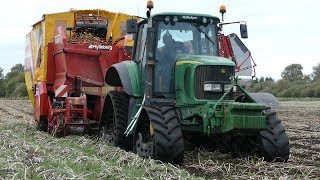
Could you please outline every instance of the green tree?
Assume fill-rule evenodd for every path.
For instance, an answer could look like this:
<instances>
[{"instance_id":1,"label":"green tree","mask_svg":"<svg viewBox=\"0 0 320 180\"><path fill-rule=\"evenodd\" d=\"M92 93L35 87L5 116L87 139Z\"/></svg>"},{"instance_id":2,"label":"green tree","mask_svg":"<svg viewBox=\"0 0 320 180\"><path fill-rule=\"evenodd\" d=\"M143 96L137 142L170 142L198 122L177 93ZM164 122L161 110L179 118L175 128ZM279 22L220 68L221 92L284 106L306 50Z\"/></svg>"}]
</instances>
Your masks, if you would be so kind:
<instances>
[{"instance_id":1,"label":"green tree","mask_svg":"<svg viewBox=\"0 0 320 180\"><path fill-rule=\"evenodd\" d=\"M10 69L10 72L7 73L5 77L5 79L9 80L10 79L11 79L19 74L24 73L24 66L20 63L18 64L17 64Z\"/></svg>"},{"instance_id":2,"label":"green tree","mask_svg":"<svg viewBox=\"0 0 320 180\"><path fill-rule=\"evenodd\" d=\"M314 92L313 97L320 98L320 83L318 82L319 83L315 83Z\"/></svg>"},{"instance_id":3,"label":"green tree","mask_svg":"<svg viewBox=\"0 0 320 180\"><path fill-rule=\"evenodd\" d=\"M0 67L0 97L4 97L6 92L5 89L5 82L3 73L3 69Z\"/></svg>"},{"instance_id":4,"label":"green tree","mask_svg":"<svg viewBox=\"0 0 320 180\"><path fill-rule=\"evenodd\" d=\"M320 98L320 63L313 67L313 71L312 74L305 75L302 73L303 67L299 64L292 64L286 67L283 71L281 75L282 79L275 81L270 77L261 77L256 79L251 87L247 88L249 92L267 92L272 94L278 97L303 97L301 98L310 97L315 97Z\"/></svg>"},{"instance_id":5,"label":"green tree","mask_svg":"<svg viewBox=\"0 0 320 180\"><path fill-rule=\"evenodd\" d=\"M306 82L311 82L312 80L311 75L304 75L303 80Z\"/></svg>"},{"instance_id":6,"label":"green tree","mask_svg":"<svg viewBox=\"0 0 320 180\"><path fill-rule=\"evenodd\" d=\"M15 89L12 94L13 97L27 97L28 95L26 87L26 84L24 83L20 83Z\"/></svg>"},{"instance_id":7,"label":"green tree","mask_svg":"<svg viewBox=\"0 0 320 180\"><path fill-rule=\"evenodd\" d=\"M314 80L319 80L320 78L320 63L319 63L315 66L313 66L313 71L311 75L311 76L313 79Z\"/></svg>"},{"instance_id":8,"label":"green tree","mask_svg":"<svg viewBox=\"0 0 320 180\"><path fill-rule=\"evenodd\" d=\"M302 90L300 94L300 97L313 97L314 95L314 89L312 88L306 88Z\"/></svg>"},{"instance_id":9,"label":"green tree","mask_svg":"<svg viewBox=\"0 0 320 180\"><path fill-rule=\"evenodd\" d=\"M3 70L0 66L0 79L3 79L4 78L3 71Z\"/></svg>"},{"instance_id":10,"label":"green tree","mask_svg":"<svg viewBox=\"0 0 320 180\"><path fill-rule=\"evenodd\" d=\"M259 78L259 82L264 82L265 80L263 76Z\"/></svg>"},{"instance_id":11,"label":"green tree","mask_svg":"<svg viewBox=\"0 0 320 180\"><path fill-rule=\"evenodd\" d=\"M303 68L301 64L292 64L288 66L283 70L285 71L282 71L281 76L282 78L290 81L294 81L303 80L303 78L304 76L302 72Z\"/></svg>"},{"instance_id":12,"label":"green tree","mask_svg":"<svg viewBox=\"0 0 320 180\"><path fill-rule=\"evenodd\" d=\"M283 90L284 91L290 87L291 86L291 82L287 80L283 79L281 79L276 82L274 92L276 93L273 95L277 96L281 96L283 94Z\"/></svg>"},{"instance_id":13,"label":"green tree","mask_svg":"<svg viewBox=\"0 0 320 180\"><path fill-rule=\"evenodd\" d=\"M10 72L7 73L5 77L5 96L8 97L18 97L27 96L27 92L25 84L24 73L24 67L21 63L17 64L11 68Z\"/></svg>"},{"instance_id":14,"label":"green tree","mask_svg":"<svg viewBox=\"0 0 320 180\"><path fill-rule=\"evenodd\" d=\"M274 82L274 79L271 77L267 77L266 76L265 81L269 81Z\"/></svg>"}]
</instances>

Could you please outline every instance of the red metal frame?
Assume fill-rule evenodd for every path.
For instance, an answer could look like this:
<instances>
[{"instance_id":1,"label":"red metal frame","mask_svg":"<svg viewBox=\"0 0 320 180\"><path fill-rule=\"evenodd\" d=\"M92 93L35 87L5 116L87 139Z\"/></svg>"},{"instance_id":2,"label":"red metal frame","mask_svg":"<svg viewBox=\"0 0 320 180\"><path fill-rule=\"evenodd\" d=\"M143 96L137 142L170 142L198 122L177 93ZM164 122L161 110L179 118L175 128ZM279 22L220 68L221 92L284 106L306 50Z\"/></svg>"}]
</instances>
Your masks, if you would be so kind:
<instances>
[{"instance_id":1,"label":"red metal frame","mask_svg":"<svg viewBox=\"0 0 320 180\"><path fill-rule=\"evenodd\" d=\"M41 116L47 118L48 122L48 131L52 133L65 132L67 128L76 126L86 128L90 120L100 121L104 99L105 74L110 66L121 61L130 59L130 54L126 50L124 46L118 46L115 44L98 44L102 42L100 41L95 44L70 44L64 30L64 27L58 27L54 42L48 44L47 75L47 82L41 82L36 85L35 102L36 105L34 110L35 120L39 121ZM67 91L67 97L55 97L55 91L62 85L66 85ZM55 101L63 102L63 107L55 108ZM82 117L79 119L74 119L73 116ZM89 107L88 103L91 103ZM63 123L60 122L62 119Z\"/></svg>"},{"instance_id":2,"label":"red metal frame","mask_svg":"<svg viewBox=\"0 0 320 180\"><path fill-rule=\"evenodd\" d=\"M228 37L221 33L218 34L218 35L220 47L220 55L221 57L230 58L230 56L235 63L235 60L234 55L232 50L230 41Z\"/></svg>"},{"instance_id":3,"label":"red metal frame","mask_svg":"<svg viewBox=\"0 0 320 180\"><path fill-rule=\"evenodd\" d=\"M252 67L247 67L241 68L243 64L246 60L247 61L250 57L252 61L253 62L253 73L252 78L255 77L256 71L255 73L255 68L256 64L253 59L251 55L251 52L249 52L249 55L245 61L244 60L242 64L237 64L237 62L233 51L232 48L229 37L224 35L224 34L220 32L218 35L219 42L220 48L220 56L223 57L230 59L236 64L235 72L237 72L242 71L247 69L252 68Z\"/></svg>"}]
</instances>

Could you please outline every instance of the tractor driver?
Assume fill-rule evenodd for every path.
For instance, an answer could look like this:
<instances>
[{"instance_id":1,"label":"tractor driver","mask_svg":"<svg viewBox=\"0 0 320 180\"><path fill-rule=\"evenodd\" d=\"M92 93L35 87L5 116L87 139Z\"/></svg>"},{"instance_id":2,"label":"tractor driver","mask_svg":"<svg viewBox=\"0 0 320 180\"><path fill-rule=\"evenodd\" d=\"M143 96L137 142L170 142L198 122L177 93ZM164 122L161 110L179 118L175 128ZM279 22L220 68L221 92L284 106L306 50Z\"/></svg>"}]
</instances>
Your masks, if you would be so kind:
<instances>
[{"instance_id":1,"label":"tractor driver","mask_svg":"<svg viewBox=\"0 0 320 180\"><path fill-rule=\"evenodd\" d=\"M162 52L164 56L170 60L175 60L176 55L179 54L186 54L188 53L188 49L184 46L182 42L178 42L173 39L171 34L170 34L168 30L163 36L163 43L166 45L163 48L163 52Z\"/></svg>"},{"instance_id":2,"label":"tractor driver","mask_svg":"<svg viewBox=\"0 0 320 180\"><path fill-rule=\"evenodd\" d=\"M184 45L182 42L175 41L172 37L172 36L167 29L165 35L164 33L163 38L162 40L165 46L161 47L158 52L158 57L159 63L158 61L159 66L155 68L159 76L159 86L162 92L170 92L174 91L174 74L173 74L176 61L176 56L179 54L188 54L188 50Z\"/></svg>"}]
</instances>

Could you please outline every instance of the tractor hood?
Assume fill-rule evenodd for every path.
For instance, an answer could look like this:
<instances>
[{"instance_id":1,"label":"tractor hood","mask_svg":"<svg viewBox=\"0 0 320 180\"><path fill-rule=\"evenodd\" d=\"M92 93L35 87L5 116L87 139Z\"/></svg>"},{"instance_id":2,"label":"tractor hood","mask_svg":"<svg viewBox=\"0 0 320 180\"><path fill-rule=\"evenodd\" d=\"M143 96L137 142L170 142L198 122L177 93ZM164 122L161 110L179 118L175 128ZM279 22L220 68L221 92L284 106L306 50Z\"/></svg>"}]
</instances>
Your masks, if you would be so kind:
<instances>
[{"instance_id":1,"label":"tractor hood","mask_svg":"<svg viewBox=\"0 0 320 180\"><path fill-rule=\"evenodd\" d=\"M232 61L228 59L222 57L214 56L210 56L192 55L184 55L182 56L181 56L177 59L176 64L178 66L190 64L199 65L218 65L231 66L235 66L235 63Z\"/></svg>"},{"instance_id":2,"label":"tractor hood","mask_svg":"<svg viewBox=\"0 0 320 180\"><path fill-rule=\"evenodd\" d=\"M198 104L205 103L209 100L218 101L225 91L217 92L213 93L213 92L204 91L204 84L208 83L215 84L220 83L222 87L226 84L230 83L230 77L234 75L234 71L235 63L228 59L222 57L212 56L190 55L184 55L177 58L175 70L176 101L177 105Z\"/></svg>"}]
</instances>

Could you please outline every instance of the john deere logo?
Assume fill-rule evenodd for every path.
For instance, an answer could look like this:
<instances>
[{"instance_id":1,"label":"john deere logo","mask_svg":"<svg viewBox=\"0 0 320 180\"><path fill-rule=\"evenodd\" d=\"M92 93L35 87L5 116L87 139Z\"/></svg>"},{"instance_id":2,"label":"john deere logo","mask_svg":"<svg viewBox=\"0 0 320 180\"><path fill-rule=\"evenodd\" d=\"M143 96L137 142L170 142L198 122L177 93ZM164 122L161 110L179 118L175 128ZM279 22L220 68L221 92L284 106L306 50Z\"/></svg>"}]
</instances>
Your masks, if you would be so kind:
<instances>
[{"instance_id":1,"label":"john deere logo","mask_svg":"<svg viewBox=\"0 0 320 180\"><path fill-rule=\"evenodd\" d=\"M182 16L182 19L192 20L199 19L197 17L193 16Z\"/></svg>"},{"instance_id":2,"label":"john deere logo","mask_svg":"<svg viewBox=\"0 0 320 180\"><path fill-rule=\"evenodd\" d=\"M221 69L221 74L225 74L226 70L225 72L225 69Z\"/></svg>"}]
</instances>

